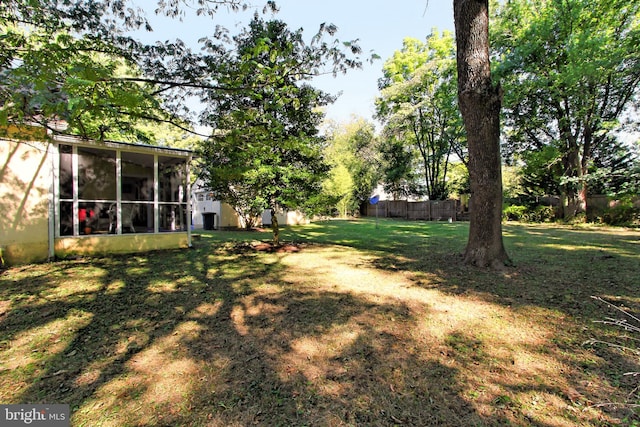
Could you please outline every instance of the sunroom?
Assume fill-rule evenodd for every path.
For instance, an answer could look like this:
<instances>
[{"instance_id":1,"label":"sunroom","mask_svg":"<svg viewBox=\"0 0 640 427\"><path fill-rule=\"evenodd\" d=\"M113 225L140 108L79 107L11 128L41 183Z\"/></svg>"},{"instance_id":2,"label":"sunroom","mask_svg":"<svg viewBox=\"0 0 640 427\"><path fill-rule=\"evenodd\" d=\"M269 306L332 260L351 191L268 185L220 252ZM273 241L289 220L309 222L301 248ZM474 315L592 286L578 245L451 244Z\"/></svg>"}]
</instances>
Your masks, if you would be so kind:
<instances>
[{"instance_id":1,"label":"sunroom","mask_svg":"<svg viewBox=\"0 0 640 427\"><path fill-rule=\"evenodd\" d=\"M54 204L58 209L54 226L56 233L56 253L72 251L77 252L80 242L67 237L105 237L128 236L120 239L94 240L88 246L93 250L117 252L154 248L160 239L159 234L187 232L190 241L190 215L188 168L191 155L190 151L143 145L107 142L88 144L84 141L58 137L56 143L57 173L54 177ZM168 236L164 236L166 241L176 240ZM153 235L150 240L140 235Z\"/></svg>"},{"instance_id":2,"label":"sunroom","mask_svg":"<svg viewBox=\"0 0 640 427\"><path fill-rule=\"evenodd\" d=\"M9 216L0 235L0 247L3 251L5 260L12 264L79 255L107 255L113 253L128 253L191 246L189 169L192 151L148 145L103 141L93 141L67 136L49 136L47 141L30 141L2 138L0 152L6 152L4 170L7 179L0 188L3 199L0 203Z\"/></svg>"}]
</instances>

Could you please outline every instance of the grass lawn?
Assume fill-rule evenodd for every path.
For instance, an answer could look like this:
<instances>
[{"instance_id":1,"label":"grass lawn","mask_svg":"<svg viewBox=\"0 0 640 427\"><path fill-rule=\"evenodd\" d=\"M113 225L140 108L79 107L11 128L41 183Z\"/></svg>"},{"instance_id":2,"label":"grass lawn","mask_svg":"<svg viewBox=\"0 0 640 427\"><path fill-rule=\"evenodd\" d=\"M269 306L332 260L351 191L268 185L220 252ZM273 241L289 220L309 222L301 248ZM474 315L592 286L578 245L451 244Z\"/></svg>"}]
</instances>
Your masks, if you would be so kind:
<instances>
[{"instance_id":1,"label":"grass lawn","mask_svg":"<svg viewBox=\"0 0 640 427\"><path fill-rule=\"evenodd\" d=\"M118 257L74 260L12 268L0 272L0 403L69 403L72 408L72 426L396 426L640 426L640 411L620 403L640 403L638 378L624 373L640 370L640 357L604 344L585 344L591 339L638 347L621 329L597 322L617 313L590 296L599 296L640 314L640 232L631 230L512 224L504 226L505 245L516 266L498 273L462 265L460 256L468 231L468 224L362 220L322 222L283 230L283 240L297 244L284 251L263 251L256 243L270 238L270 232L203 232L192 249Z\"/></svg>"}]
</instances>

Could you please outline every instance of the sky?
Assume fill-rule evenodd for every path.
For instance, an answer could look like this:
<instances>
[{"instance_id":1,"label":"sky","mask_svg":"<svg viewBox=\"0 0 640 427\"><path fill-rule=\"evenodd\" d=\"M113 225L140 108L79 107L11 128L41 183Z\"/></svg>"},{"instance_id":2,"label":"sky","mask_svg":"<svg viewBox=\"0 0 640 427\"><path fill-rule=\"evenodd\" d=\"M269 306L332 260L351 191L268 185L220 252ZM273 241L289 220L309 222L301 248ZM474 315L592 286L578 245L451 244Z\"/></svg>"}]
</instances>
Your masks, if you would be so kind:
<instances>
[{"instance_id":1,"label":"sky","mask_svg":"<svg viewBox=\"0 0 640 427\"><path fill-rule=\"evenodd\" d=\"M378 93L377 83L382 74L383 63L402 47L403 38L410 37L425 40L433 29L453 31L453 0L275 0L280 10L274 17L283 21L293 30L303 28L305 37L311 38L322 23L332 23L338 27L337 38L342 41L357 40L365 56L373 52L382 58L371 63L364 62L362 69L349 71L346 75L318 77L312 82L312 86L334 95L341 94L336 102L326 109L327 118L342 123L348 122L354 115L374 122L374 100ZM181 21L163 19L154 24L154 33L144 36L162 40L168 40L178 37L186 43L196 46L198 38L208 35L216 24L229 28L231 36L237 34L250 20L254 11L239 13L228 12L223 9L213 18L189 15ZM156 0L137 0L135 3L152 14ZM261 4L260 0L253 0L257 4Z\"/></svg>"}]
</instances>

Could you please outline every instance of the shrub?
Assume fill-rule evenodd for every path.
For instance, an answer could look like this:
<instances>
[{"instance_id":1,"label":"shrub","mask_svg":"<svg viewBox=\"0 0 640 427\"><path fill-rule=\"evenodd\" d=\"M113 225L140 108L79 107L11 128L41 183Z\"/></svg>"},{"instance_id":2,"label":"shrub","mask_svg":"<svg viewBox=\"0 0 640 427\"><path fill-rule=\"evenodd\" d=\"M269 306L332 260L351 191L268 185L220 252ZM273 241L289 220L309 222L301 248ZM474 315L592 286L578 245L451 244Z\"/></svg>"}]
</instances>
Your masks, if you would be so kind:
<instances>
[{"instance_id":1,"label":"shrub","mask_svg":"<svg viewBox=\"0 0 640 427\"><path fill-rule=\"evenodd\" d=\"M586 213L584 212L580 212L576 214L575 215L575 216L565 219L565 222L570 225L580 225L588 223L588 219Z\"/></svg>"},{"instance_id":2,"label":"shrub","mask_svg":"<svg viewBox=\"0 0 640 427\"><path fill-rule=\"evenodd\" d=\"M511 205L506 207L503 211L503 219L510 221L528 221L527 214L528 209L526 206L518 205Z\"/></svg>"},{"instance_id":3,"label":"shrub","mask_svg":"<svg viewBox=\"0 0 640 427\"><path fill-rule=\"evenodd\" d=\"M529 212L529 221L534 222L551 222L555 220L555 209L551 206L546 206L539 205Z\"/></svg>"},{"instance_id":4,"label":"shrub","mask_svg":"<svg viewBox=\"0 0 640 427\"><path fill-rule=\"evenodd\" d=\"M509 221L536 222L549 222L555 220L555 212L553 207L540 205L531 207L520 205L509 205L503 211L503 219Z\"/></svg>"},{"instance_id":5,"label":"shrub","mask_svg":"<svg viewBox=\"0 0 640 427\"><path fill-rule=\"evenodd\" d=\"M619 204L607 209L601 218L601 222L608 225L619 226L623 226L636 225L640 224L640 209L634 206L629 202L620 202Z\"/></svg>"}]
</instances>

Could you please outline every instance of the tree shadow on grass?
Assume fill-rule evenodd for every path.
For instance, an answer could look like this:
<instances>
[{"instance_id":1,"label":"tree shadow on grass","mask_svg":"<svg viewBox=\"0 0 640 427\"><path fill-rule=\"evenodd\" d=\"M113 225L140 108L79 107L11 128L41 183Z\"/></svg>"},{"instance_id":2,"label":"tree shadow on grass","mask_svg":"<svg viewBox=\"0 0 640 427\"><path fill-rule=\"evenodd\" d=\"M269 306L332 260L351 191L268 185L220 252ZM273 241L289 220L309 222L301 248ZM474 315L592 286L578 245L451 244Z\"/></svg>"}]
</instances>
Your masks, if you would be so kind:
<instances>
[{"instance_id":1,"label":"tree shadow on grass","mask_svg":"<svg viewBox=\"0 0 640 427\"><path fill-rule=\"evenodd\" d=\"M638 264L640 260L640 233L621 230L598 231L569 229L550 225L509 224L504 226L505 247L516 266L499 273L462 264L461 254L466 244L469 224L386 220L377 227L371 219L357 221L332 221L313 228L292 228L287 234L294 240L323 242L351 247L375 255L373 265L377 268L390 271L404 271L417 273L417 283L422 272L437 280L423 280L425 287L433 287L452 294L483 293L489 300L508 305L533 305L563 312L585 320L600 320L602 312L591 299L593 295L614 297L634 312L640 312L640 298L637 291Z\"/></svg>"},{"instance_id":2,"label":"tree shadow on grass","mask_svg":"<svg viewBox=\"0 0 640 427\"><path fill-rule=\"evenodd\" d=\"M624 230L586 230L548 225L509 224L504 226L505 245L516 267L497 272L464 265L460 255L466 243L467 223L450 224L382 220L378 228L368 219L361 222L341 223L337 221L314 228L302 228L291 233L298 238L338 243L371 254L370 264L380 270L409 277L415 288L497 305L500 314L514 322L524 319L534 319L536 323L529 326L543 325L553 332L551 336L539 337L540 343L519 343L518 348L523 348L531 360L522 367L521 372L531 372L539 379L523 378L513 382L519 370L507 369L507 378L492 382L503 390L505 401L517 395L541 395L551 400L558 398L557 405L565 405L578 413L599 403L615 402L619 405L602 406L602 411L611 415L612 420L637 420L638 415L620 405L637 385L631 376L623 376L624 372L638 372L640 367L636 356L621 354L603 345L597 348L582 345L592 338L611 342L617 339L615 330L593 323L608 316L605 310L592 299L593 295L603 296L633 313L640 313L640 301L637 288L640 234ZM528 407L490 401L477 404L503 409L517 415L514 422L528 424L534 421L525 415ZM505 355L496 355L482 364L509 366L511 355L507 350ZM493 336L481 342L508 348L512 344L497 338L498 334L493 330ZM476 362L458 357L458 365L471 372ZM486 332L485 326L494 321L490 317L479 326L478 333ZM495 375L489 370L479 375L490 377ZM549 369L553 365L562 366L564 371ZM593 413L591 418L596 419L601 415ZM550 425L560 421L549 419ZM473 380L470 374L465 383Z\"/></svg>"},{"instance_id":3,"label":"tree shadow on grass","mask_svg":"<svg viewBox=\"0 0 640 427\"><path fill-rule=\"evenodd\" d=\"M410 330L415 321L407 305L400 301L374 302L363 296L312 288L298 289L284 277L288 267L279 261L288 254L266 257L256 254L219 251L212 255L208 246L191 251L173 251L107 259L92 259L89 274L84 261L66 262L58 275L25 276L14 280L9 274L0 278L0 285L11 283L11 290L3 294L5 298L19 292L1 319L3 369L0 373L3 392L2 400L8 403L42 402L71 404L74 425L397 425L478 425L484 422L462 396L457 371L440 363L434 353L425 354L406 332L396 332L390 318Z\"/></svg>"},{"instance_id":4,"label":"tree shadow on grass","mask_svg":"<svg viewBox=\"0 0 640 427\"><path fill-rule=\"evenodd\" d=\"M168 425L206 424L207 417L216 421L211 425L370 425L375 426L398 425L474 425L486 424L462 397L456 371L421 353L416 345L391 332L392 328L380 328L380 318L395 317L398 321L412 323L408 309L401 304L375 304L349 294L288 290L276 294L250 296L231 309L231 322L222 334L214 332L220 325L211 324L209 319L203 319L205 327L201 336L190 344L191 354L205 364L211 364L211 355L206 355L206 348L220 348L214 358L228 361L222 370L209 374L194 393L193 407L207 407L214 412L204 418L205 414L182 414L171 419Z\"/></svg>"},{"instance_id":5,"label":"tree shadow on grass","mask_svg":"<svg viewBox=\"0 0 640 427\"><path fill-rule=\"evenodd\" d=\"M500 275L466 268L450 261L459 238L422 231L417 240L413 223L391 231L393 239L378 234L373 250L356 238L358 230L348 237L367 258L350 260L348 255L326 255L327 272L344 259L355 275L372 266L391 277L407 277L410 290L426 293L433 290L452 297L439 306L437 301L416 302L391 296L376 300L375 295L307 283L300 287L286 261L289 254L263 254L223 250L203 244L192 251L174 251L138 256L65 263L58 275L0 276L0 287L10 285L3 298L16 294L0 321L4 371L0 372L5 401L70 403L74 411L74 425L456 425L520 425L551 426L571 419L571 415L547 420L528 416L523 396L544 399L559 407L571 405L571 389L576 389L582 404L614 389L605 385L608 370L617 368L612 355L603 351L593 363L574 335L553 328L566 315L573 326L582 326L563 301L538 297L537 291L522 289L513 285L541 287L531 278L543 270L510 272ZM538 315L532 308L544 308L552 334L531 330L515 344L500 341L503 335L482 328L493 321L493 305L477 305L484 313L471 313L479 328L449 331L444 337L420 337L433 332L428 325L449 323L446 305L460 299L467 310L475 300L496 305L497 316L508 316L496 329L508 328L511 322ZM554 369L556 365L570 367L571 373ZM543 237L532 246L546 247ZM313 265L305 270L309 276L315 274ZM531 378L518 377L526 368ZM338 225L328 233L339 233Z\"/></svg>"},{"instance_id":6,"label":"tree shadow on grass","mask_svg":"<svg viewBox=\"0 0 640 427\"><path fill-rule=\"evenodd\" d=\"M32 382L29 386L18 384L19 391L10 396L16 402L29 402L38 401L70 403L77 408L97 390L127 372L129 364L134 356L174 333L179 325L187 320L189 314L203 304L213 304L235 298L249 289L241 282L255 279L269 273L278 266L246 262L225 272L223 265L212 270L231 277L207 277L210 271L209 267L192 253L189 260L184 252L158 254L159 262L176 261L175 267L158 263L153 253L146 256L122 257L92 260L91 269L102 272L100 279L89 281L91 290L87 290L81 282L70 284L70 276L84 269L83 263L67 262L62 272L69 278L51 283L45 276L34 279L27 277L12 284L14 290L21 293L1 319L2 341L7 348L12 344L20 348L8 354L5 362L16 370L12 376L23 381ZM229 280L235 282L232 290Z\"/></svg>"}]
</instances>

